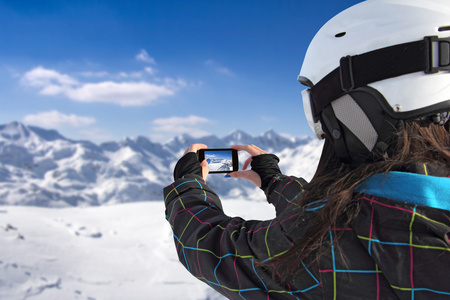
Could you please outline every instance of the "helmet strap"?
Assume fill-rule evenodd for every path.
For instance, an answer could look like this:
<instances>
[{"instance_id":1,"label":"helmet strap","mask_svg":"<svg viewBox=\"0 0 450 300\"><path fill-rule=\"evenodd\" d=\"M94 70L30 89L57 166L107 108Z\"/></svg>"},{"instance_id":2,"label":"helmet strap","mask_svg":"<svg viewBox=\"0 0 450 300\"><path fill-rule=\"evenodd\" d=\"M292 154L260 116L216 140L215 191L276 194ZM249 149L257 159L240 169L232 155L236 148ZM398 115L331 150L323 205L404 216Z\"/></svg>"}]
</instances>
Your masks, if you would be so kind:
<instances>
[{"instance_id":1,"label":"helmet strap","mask_svg":"<svg viewBox=\"0 0 450 300\"><path fill-rule=\"evenodd\" d=\"M392 46L379 49L358 55L342 57L340 61L340 66L331 72L311 88L311 96L314 100L312 107L314 117L317 117L324 107L345 93L378 81L417 72L434 73L441 71L450 71L450 50L450 38L439 38L435 36L431 37L426 37L422 40ZM437 43L439 51L434 51L434 44ZM406 114L403 118L407 119L409 118ZM436 67L433 62L438 62Z\"/></svg>"},{"instance_id":2,"label":"helmet strap","mask_svg":"<svg viewBox=\"0 0 450 300\"><path fill-rule=\"evenodd\" d=\"M334 147L337 156L343 161L353 163L360 163L377 160L383 157L390 156L394 153L397 143L403 143L402 138L397 139L397 133L404 125L403 120L416 119L420 116L429 116L427 120L449 127L450 112L447 111L450 100L420 110L401 112L395 111L380 92L367 85L371 83L399 76L417 72L434 73L441 71L450 71L450 38L440 38L434 36L418 41L396 45L353 56L343 57L340 61L340 66L331 72L310 89L310 99L312 116L323 124L322 128L329 138ZM348 96L352 101L346 98L344 104L335 103ZM355 109L355 105L360 107L360 111Z\"/></svg>"}]
</instances>

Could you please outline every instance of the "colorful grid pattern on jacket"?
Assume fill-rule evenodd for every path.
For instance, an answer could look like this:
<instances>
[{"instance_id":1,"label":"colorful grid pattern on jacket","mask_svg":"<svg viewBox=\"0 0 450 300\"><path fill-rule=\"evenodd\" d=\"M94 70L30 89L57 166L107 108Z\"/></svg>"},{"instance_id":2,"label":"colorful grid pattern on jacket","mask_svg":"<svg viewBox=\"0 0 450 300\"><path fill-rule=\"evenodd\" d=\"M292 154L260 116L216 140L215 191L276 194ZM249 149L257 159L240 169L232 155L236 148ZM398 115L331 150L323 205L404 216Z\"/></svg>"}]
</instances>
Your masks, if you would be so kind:
<instances>
[{"instance_id":1,"label":"colorful grid pattern on jacket","mask_svg":"<svg viewBox=\"0 0 450 300\"><path fill-rule=\"evenodd\" d=\"M274 268L259 268L257 262L269 260L288 251L303 232L307 224L327 201L301 208L289 204L301 194L303 181L299 178L283 176L274 179L269 197L276 210L276 218L264 221L245 220L226 216L223 212L219 198L200 177L188 175L165 188L166 217L172 227L179 259L190 273L230 299L450 299L450 284L448 273L450 262L449 236L450 228L450 212L367 195L359 198L360 214L339 240L339 246L333 245L322 257L317 270L311 270L304 267L296 278L283 285L273 279ZM332 242L339 228L331 228L328 242Z\"/></svg>"}]
</instances>

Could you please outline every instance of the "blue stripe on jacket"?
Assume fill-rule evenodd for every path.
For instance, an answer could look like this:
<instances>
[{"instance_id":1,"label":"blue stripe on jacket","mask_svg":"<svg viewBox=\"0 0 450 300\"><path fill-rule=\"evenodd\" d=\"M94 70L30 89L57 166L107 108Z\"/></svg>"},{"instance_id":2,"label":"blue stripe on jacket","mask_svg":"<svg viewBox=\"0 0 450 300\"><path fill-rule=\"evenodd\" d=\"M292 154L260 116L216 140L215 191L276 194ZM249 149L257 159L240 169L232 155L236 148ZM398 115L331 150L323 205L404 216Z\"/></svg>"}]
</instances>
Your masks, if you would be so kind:
<instances>
[{"instance_id":1,"label":"blue stripe on jacket","mask_svg":"<svg viewBox=\"0 0 450 300\"><path fill-rule=\"evenodd\" d=\"M395 172L382 173L373 175L361 184L355 191L359 193L364 193L394 200L446 210L450 210L450 178L430 176L412 173L400 172Z\"/></svg>"}]
</instances>

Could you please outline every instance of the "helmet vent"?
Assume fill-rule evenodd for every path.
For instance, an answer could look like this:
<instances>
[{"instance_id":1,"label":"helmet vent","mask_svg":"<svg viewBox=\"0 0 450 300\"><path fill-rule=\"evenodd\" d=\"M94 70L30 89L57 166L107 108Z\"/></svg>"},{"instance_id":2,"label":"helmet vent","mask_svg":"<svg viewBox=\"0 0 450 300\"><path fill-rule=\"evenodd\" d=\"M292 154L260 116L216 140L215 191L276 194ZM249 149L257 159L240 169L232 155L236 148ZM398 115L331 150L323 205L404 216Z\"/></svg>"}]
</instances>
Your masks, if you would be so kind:
<instances>
[{"instance_id":1,"label":"helmet vent","mask_svg":"<svg viewBox=\"0 0 450 300\"><path fill-rule=\"evenodd\" d=\"M338 33L334 36L337 38L338 38L342 37L346 35L346 32L342 32Z\"/></svg>"},{"instance_id":2,"label":"helmet vent","mask_svg":"<svg viewBox=\"0 0 450 300\"><path fill-rule=\"evenodd\" d=\"M438 30L439 32L446 31L450 31L450 26L442 26L444 27L439 27Z\"/></svg>"}]
</instances>

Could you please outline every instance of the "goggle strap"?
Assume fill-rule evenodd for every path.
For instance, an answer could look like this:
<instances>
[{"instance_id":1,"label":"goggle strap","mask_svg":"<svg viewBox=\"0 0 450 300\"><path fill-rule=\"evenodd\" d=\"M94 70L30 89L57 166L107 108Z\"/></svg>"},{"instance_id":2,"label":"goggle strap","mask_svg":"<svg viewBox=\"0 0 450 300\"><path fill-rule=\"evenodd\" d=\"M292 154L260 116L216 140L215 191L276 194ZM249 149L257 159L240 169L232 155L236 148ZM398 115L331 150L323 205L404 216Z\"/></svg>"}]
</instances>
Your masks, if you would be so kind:
<instances>
[{"instance_id":1,"label":"goggle strap","mask_svg":"<svg viewBox=\"0 0 450 300\"><path fill-rule=\"evenodd\" d=\"M314 118L330 103L341 96L345 93L368 84L386 79L421 71L428 73L434 73L436 69L433 65L433 42L439 42L439 49L449 49L441 45L450 43L450 38L426 37L422 40L388 47L353 56L342 57L340 61L340 66L331 72L315 85L311 88L312 104L312 111ZM442 63L450 53L442 53L446 51L440 51L437 60L441 66L438 70L446 70L450 67L441 67Z\"/></svg>"}]
</instances>

